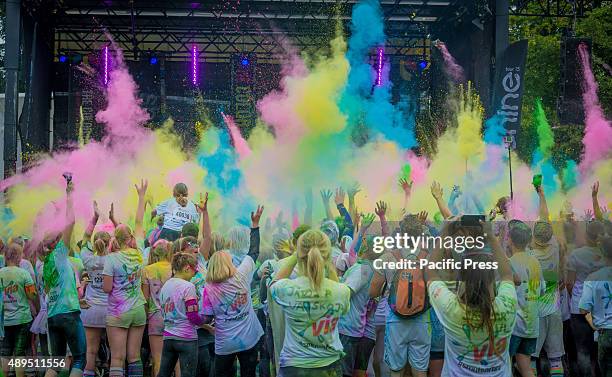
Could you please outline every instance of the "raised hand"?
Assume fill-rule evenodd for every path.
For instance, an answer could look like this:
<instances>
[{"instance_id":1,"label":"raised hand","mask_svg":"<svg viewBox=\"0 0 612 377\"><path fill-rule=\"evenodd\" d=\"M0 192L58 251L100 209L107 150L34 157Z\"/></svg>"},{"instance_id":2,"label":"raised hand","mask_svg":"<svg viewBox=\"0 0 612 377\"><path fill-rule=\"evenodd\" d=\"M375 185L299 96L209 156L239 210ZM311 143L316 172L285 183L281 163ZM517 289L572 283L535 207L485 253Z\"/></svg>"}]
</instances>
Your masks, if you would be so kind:
<instances>
[{"instance_id":1,"label":"raised hand","mask_svg":"<svg viewBox=\"0 0 612 377\"><path fill-rule=\"evenodd\" d=\"M335 197L334 198L336 205L339 205L344 203L345 193L345 191L340 187L336 189Z\"/></svg>"},{"instance_id":2,"label":"raised hand","mask_svg":"<svg viewBox=\"0 0 612 377\"><path fill-rule=\"evenodd\" d=\"M357 193L361 191L361 189L358 183L355 183L347 189L347 194L350 198L354 198L355 197Z\"/></svg>"},{"instance_id":3,"label":"raised hand","mask_svg":"<svg viewBox=\"0 0 612 377\"><path fill-rule=\"evenodd\" d=\"M114 203L111 203L110 209L109 212L109 220L114 223L115 218L114 213Z\"/></svg>"},{"instance_id":4,"label":"raised hand","mask_svg":"<svg viewBox=\"0 0 612 377\"><path fill-rule=\"evenodd\" d=\"M139 197L143 198L145 197L148 186L148 181L145 179L141 179L140 185L136 184L135 187Z\"/></svg>"},{"instance_id":5,"label":"raised hand","mask_svg":"<svg viewBox=\"0 0 612 377\"><path fill-rule=\"evenodd\" d=\"M255 228L259 227L259 222L264 209L264 206L260 206L258 205L257 209L255 212L251 212L251 215L252 227Z\"/></svg>"},{"instance_id":6,"label":"raised hand","mask_svg":"<svg viewBox=\"0 0 612 377\"><path fill-rule=\"evenodd\" d=\"M418 221L423 225L425 225L428 217L428 212L426 211L422 211L418 213L417 216Z\"/></svg>"},{"instance_id":7,"label":"raised hand","mask_svg":"<svg viewBox=\"0 0 612 377\"><path fill-rule=\"evenodd\" d=\"M594 218L593 211L591 209L587 209L584 211L583 220L585 221L589 221Z\"/></svg>"},{"instance_id":8,"label":"raised hand","mask_svg":"<svg viewBox=\"0 0 612 377\"><path fill-rule=\"evenodd\" d=\"M376 216L374 214L370 213L366 214L362 214L361 217L361 223L362 231L364 232L370 227L374 220Z\"/></svg>"},{"instance_id":9,"label":"raised hand","mask_svg":"<svg viewBox=\"0 0 612 377\"><path fill-rule=\"evenodd\" d=\"M443 194L443 190L441 186L438 182L434 181L433 182L431 186L431 192L433 197L437 200L442 200Z\"/></svg>"},{"instance_id":10,"label":"raised hand","mask_svg":"<svg viewBox=\"0 0 612 377\"><path fill-rule=\"evenodd\" d=\"M382 201L380 201L376 203L375 214L380 217L385 217L387 210L388 207L386 202Z\"/></svg>"},{"instance_id":11,"label":"raised hand","mask_svg":"<svg viewBox=\"0 0 612 377\"><path fill-rule=\"evenodd\" d=\"M93 204L94 216L97 220L99 218L100 214L99 207L98 209L98 204L94 199Z\"/></svg>"},{"instance_id":12,"label":"raised hand","mask_svg":"<svg viewBox=\"0 0 612 377\"><path fill-rule=\"evenodd\" d=\"M593 185L592 186L592 197L597 197L599 188L599 181L595 181Z\"/></svg>"},{"instance_id":13,"label":"raised hand","mask_svg":"<svg viewBox=\"0 0 612 377\"><path fill-rule=\"evenodd\" d=\"M200 194L199 199L199 203L195 205L200 213L203 213L207 211L208 196L208 192L206 192L203 197L201 193Z\"/></svg>"},{"instance_id":14,"label":"raised hand","mask_svg":"<svg viewBox=\"0 0 612 377\"><path fill-rule=\"evenodd\" d=\"M324 203L328 203L331 198L333 194L331 190L325 189L324 189L320 191L320 192L322 200Z\"/></svg>"},{"instance_id":15,"label":"raised hand","mask_svg":"<svg viewBox=\"0 0 612 377\"><path fill-rule=\"evenodd\" d=\"M399 179L399 184L406 195L410 195L413 183L412 181L409 181L404 178L400 178L402 179Z\"/></svg>"}]
</instances>

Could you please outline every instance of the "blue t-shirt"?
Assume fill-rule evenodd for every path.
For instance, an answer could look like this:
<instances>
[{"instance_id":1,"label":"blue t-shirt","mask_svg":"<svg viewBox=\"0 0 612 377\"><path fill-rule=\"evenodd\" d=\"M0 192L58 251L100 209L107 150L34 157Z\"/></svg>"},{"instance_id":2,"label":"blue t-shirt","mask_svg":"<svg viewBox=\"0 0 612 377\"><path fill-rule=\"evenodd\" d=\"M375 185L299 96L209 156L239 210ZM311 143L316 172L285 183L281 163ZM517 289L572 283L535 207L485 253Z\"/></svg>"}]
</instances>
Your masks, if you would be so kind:
<instances>
[{"instance_id":1,"label":"blue t-shirt","mask_svg":"<svg viewBox=\"0 0 612 377\"><path fill-rule=\"evenodd\" d=\"M582 295L579 304L580 309L590 312L592 316L593 325L598 329L612 329L612 267L608 266L601 269L589 275L585 281L583 287Z\"/></svg>"},{"instance_id":2,"label":"blue t-shirt","mask_svg":"<svg viewBox=\"0 0 612 377\"><path fill-rule=\"evenodd\" d=\"M185 207L182 207L174 197L163 202L157 206L156 211L158 215L163 215L164 219L163 228L164 228L180 232L185 224L190 223L199 223L199 214L194 202L189 201Z\"/></svg>"},{"instance_id":3,"label":"blue t-shirt","mask_svg":"<svg viewBox=\"0 0 612 377\"><path fill-rule=\"evenodd\" d=\"M61 240L55 248L47 257L44 262L43 274L43 278L47 295L48 319L58 314L63 314L78 311L80 310L75 273L69 258L69 250Z\"/></svg>"}]
</instances>

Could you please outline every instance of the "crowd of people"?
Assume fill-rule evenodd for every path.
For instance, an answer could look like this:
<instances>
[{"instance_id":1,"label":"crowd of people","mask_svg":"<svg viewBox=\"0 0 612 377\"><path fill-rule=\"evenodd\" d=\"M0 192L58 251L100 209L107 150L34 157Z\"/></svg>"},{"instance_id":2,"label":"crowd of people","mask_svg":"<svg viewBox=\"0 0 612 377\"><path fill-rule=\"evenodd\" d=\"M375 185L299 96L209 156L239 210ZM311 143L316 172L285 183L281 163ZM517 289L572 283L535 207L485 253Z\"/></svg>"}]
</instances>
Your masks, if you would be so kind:
<instances>
[{"instance_id":1,"label":"crowd of people","mask_svg":"<svg viewBox=\"0 0 612 377\"><path fill-rule=\"evenodd\" d=\"M402 218L390 221L388 203L379 200L373 214L360 214L354 205L359 188L320 191L326 216L320 223L312 219L312 193L302 223L295 212L288 223L281 215L266 218L260 229L264 207L259 206L250 213L251 226L236 225L221 233L214 230L208 211L208 193L191 202L187 185L177 184L170 199L147 211L147 180L135 186L139 198L133 229L115 217L112 207L108 216L113 228L99 226L100 210L94 201L94 214L81 237L73 234L75 215L71 200L74 182L66 183L66 225L61 232L12 237L1 244L1 350L3 374L20 377L34 373L28 366L15 368L9 362L16 357L65 357L66 366L46 369L45 375L51 377L67 369L71 377L94 376L107 372L109 377L272 376L292 377L431 376L612 376L612 225L598 204L598 183L592 187L593 210L581 221L567 208L552 222L542 187L535 187L539 202L539 220L528 222L512 218L509 198L501 198L490 213L469 223L456 207L457 188L447 203L441 185L434 183L430 190L444 220L432 222L426 212L409 213L411 183L400 181L406 198ZM379 254L372 245L376 236L396 235L483 238L486 246L457 251L441 243L415 250L390 248ZM445 269L396 267L402 260L433 262L470 260L478 265L497 265L497 269ZM153 229L143 228L145 214L151 214Z\"/></svg>"}]
</instances>

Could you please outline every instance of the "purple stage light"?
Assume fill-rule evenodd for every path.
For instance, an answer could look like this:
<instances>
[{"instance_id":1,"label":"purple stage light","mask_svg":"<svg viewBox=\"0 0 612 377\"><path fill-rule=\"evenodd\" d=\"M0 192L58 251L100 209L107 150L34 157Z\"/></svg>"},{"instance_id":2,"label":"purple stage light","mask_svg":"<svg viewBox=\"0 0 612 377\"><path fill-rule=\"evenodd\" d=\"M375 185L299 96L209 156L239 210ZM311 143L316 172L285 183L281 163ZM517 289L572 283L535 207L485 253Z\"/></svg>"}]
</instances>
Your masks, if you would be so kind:
<instances>
[{"instance_id":1,"label":"purple stage light","mask_svg":"<svg viewBox=\"0 0 612 377\"><path fill-rule=\"evenodd\" d=\"M197 46L194 44L192 47L192 84L197 87L197 81L198 83L197 77L198 73L197 71L198 65L197 52Z\"/></svg>"},{"instance_id":2,"label":"purple stage light","mask_svg":"<svg viewBox=\"0 0 612 377\"><path fill-rule=\"evenodd\" d=\"M104 85L106 85L108 84L109 76L109 49L108 45L104 47L103 55L104 53Z\"/></svg>"},{"instance_id":3,"label":"purple stage light","mask_svg":"<svg viewBox=\"0 0 612 377\"><path fill-rule=\"evenodd\" d=\"M380 86L382 83L382 76L383 56L383 48L378 48L378 64L377 69L376 86Z\"/></svg>"}]
</instances>

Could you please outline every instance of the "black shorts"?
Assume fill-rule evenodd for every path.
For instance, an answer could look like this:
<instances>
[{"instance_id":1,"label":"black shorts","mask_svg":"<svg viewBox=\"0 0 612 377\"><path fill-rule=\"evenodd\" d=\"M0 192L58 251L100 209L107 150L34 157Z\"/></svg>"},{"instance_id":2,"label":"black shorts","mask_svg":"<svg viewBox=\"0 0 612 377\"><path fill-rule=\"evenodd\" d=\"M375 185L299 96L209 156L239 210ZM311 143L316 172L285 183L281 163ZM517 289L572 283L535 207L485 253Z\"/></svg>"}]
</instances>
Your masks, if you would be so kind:
<instances>
[{"instance_id":1,"label":"black shorts","mask_svg":"<svg viewBox=\"0 0 612 377\"><path fill-rule=\"evenodd\" d=\"M512 334L509 347L509 353L511 357L515 356L517 354L527 355L531 356L535 352L537 340L537 338L523 338Z\"/></svg>"},{"instance_id":2,"label":"black shorts","mask_svg":"<svg viewBox=\"0 0 612 377\"><path fill-rule=\"evenodd\" d=\"M4 357L15 356L25 356L26 350L30 343L30 332L31 322L13 326L5 326L5 335L1 343L0 352L0 356Z\"/></svg>"},{"instance_id":3,"label":"black shorts","mask_svg":"<svg viewBox=\"0 0 612 377\"><path fill-rule=\"evenodd\" d=\"M172 230L167 228L162 228L162 229L158 237L158 239L164 239L168 241L173 242L178 239L180 238L180 236L181 232L179 231Z\"/></svg>"},{"instance_id":4,"label":"black shorts","mask_svg":"<svg viewBox=\"0 0 612 377\"><path fill-rule=\"evenodd\" d=\"M342 377L342 372L339 360L327 366L318 368L309 368L287 367L281 367L279 371L278 377Z\"/></svg>"},{"instance_id":5,"label":"black shorts","mask_svg":"<svg viewBox=\"0 0 612 377\"><path fill-rule=\"evenodd\" d=\"M345 355L341 360L343 376L352 376L354 370L366 371L368 366L370 356L375 345L375 341L366 337L356 338L358 337L352 337L340 334L340 339L343 345Z\"/></svg>"}]
</instances>

